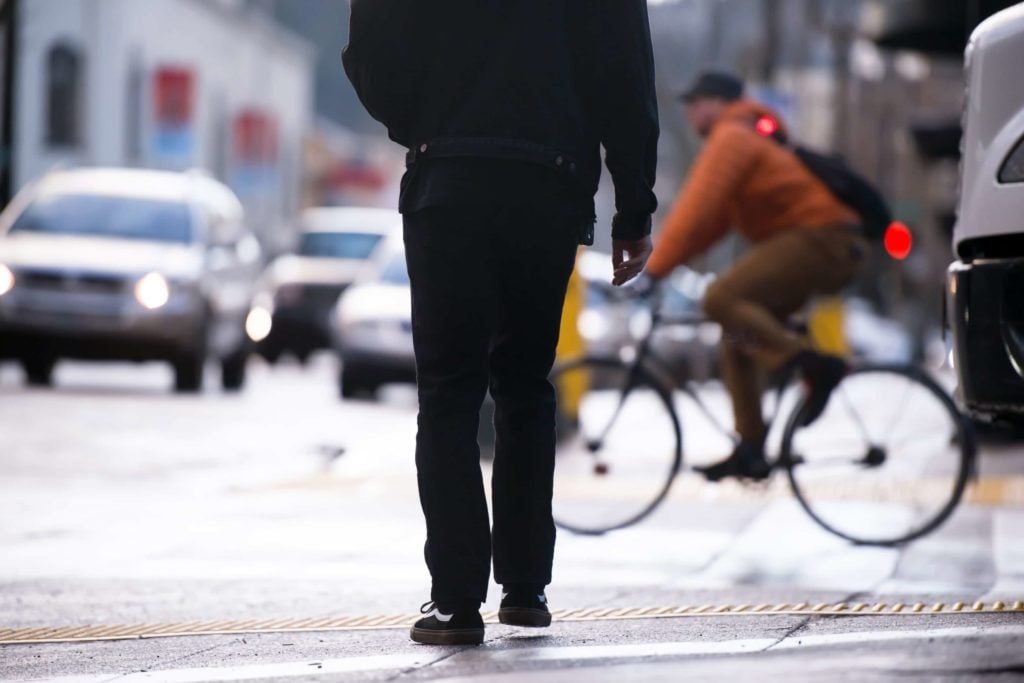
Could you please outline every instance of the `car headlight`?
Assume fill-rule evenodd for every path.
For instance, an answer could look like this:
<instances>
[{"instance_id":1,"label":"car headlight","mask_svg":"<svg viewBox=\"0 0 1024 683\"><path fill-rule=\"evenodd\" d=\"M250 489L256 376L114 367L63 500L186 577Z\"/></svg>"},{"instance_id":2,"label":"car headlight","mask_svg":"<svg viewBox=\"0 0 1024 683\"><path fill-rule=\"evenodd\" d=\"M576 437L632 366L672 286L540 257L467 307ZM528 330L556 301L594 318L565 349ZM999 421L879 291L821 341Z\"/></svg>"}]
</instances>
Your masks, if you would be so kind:
<instances>
[{"instance_id":1,"label":"car headlight","mask_svg":"<svg viewBox=\"0 0 1024 683\"><path fill-rule=\"evenodd\" d=\"M999 173L998 180L1002 183L1019 183L1024 182L1024 136L1017 143L1015 147L1004 161Z\"/></svg>"},{"instance_id":2,"label":"car headlight","mask_svg":"<svg viewBox=\"0 0 1024 683\"><path fill-rule=\"evenodd\" d=\"M0 296L2 296L9 292L15 286L15 279L14 275L10 269L2 264L0 264Z\"/></svg>"},{"instance_id":3,"label":"car headlight","mask_svg":"<svg viewBox=\"0 0 1024 683\"><path fill-rule=\"evenodd\" d=\"M251 309L246 319L245 325L246 333L253 342L260 342L268 337L272 328L272 312L265 307L257 305Z\"/></svg>"},{"instance_id":4,"label":"car headlight","mask_svg":"<svg viewBox=\"0 0 1024 683\"><path fill-rule=\"evenodd\" d=\"M597 310L587 309L580 313L577 319L577 330L584 340L592 342L602 339L611 332L611 325L608 319L607 314Z\"/></svg>"},{"instance_id":5,"label":"car headlight","mask_svg":"<svg viewBox=\"0 0 1024 683\"><path fill-rule=\"evenodd\" d=\"M147 309L153 310L158 309L166 305L170 297L170 287L165 277L153 271L141 278L135 285L134 292L136 300Z\"/></svg>"}]
</instances>

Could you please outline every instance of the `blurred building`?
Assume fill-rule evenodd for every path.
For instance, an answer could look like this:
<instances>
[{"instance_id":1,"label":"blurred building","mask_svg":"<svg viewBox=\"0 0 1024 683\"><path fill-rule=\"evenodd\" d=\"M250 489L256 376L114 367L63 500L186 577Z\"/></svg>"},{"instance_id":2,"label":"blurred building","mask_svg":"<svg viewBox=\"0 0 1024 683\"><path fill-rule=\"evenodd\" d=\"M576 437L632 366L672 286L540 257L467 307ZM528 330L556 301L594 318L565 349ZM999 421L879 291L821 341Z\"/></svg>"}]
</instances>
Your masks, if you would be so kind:
<instances>
[{"instance_id":1,"label":"blurred building","mask_svg":"<svg viewBox=\"0 0 1024 683\"><path fill-rule=\"evenodd\" d=\"M19 4L14 119L14 185L18 188L55 166L102 165L177 169L204 168L233 187L246 205L255 228L271 249L288 238L283 228L300 207L304 140L313 120L313 50L309 43L277 23L267 8L245 0L22 0Z\"/></svg>"},{"instance_id":2,"label":"blurred building","mask_svg":"<svg viewBox=\"0 0 1024 683\"><path fill-rule=\"evenodd\" d=\"M272 8L275 19L314 45L316 52L314 95L316 117L312 133L306 140L304 201L306 205L355 205L393 207L397 205L399 182L404 169L404 151L386 138L386 129L366 112L343 70L340 53L348 42L350 3L340 0L249 0Z\"/></svg>"},{"instance_id":3,"label":"blurred building","mask_svg":"<svg viewBox=\"0 0 1024 683\"><path fill-rule=\"evenodd\" d=\"M906 260L894 261L879 250L870 273L860 279L865 293L886 313L900 320L920 339L940 325L942 276L952 257L950 231L957 192L957 133L948 126L959 119L963 95L963 49L972 28L1011 0L650 0L663 130L659 195L670 203L699 146L688 130L675 95L701 68L729 68L747 79L750 94L778 108L799 142L841 155L882 190L898 218L912 227L916 246ZM744 245L733 239L712 252L701 266L714 272L733 260Z\"/></svg>"},{"instance_id":4,"label":"blurred building","mask_svg":"<svg viewBox=\"0 0 1024 683\"><path fill-rule=\"evenodd\" d=\"M859 12L860 0L650 0L651 26L655 52L662 131L657 192L661 201L660 217L669 208L700 146L684 117L684 109L677 97L700 71L711 68L726 69L743 77L748 85L748 94L777 108L797 140L823 150L835 150L835 129L841 124L842 112L836 108L837 72L843 72L848 45L837 44L837 25L852 30ZM739 240L728 240L710 253L698 266L715 272L733 260L743 246Z\"/></svg>"},{"instance_id":5,"label":"blurred building","mask_svg":"<svg viewBox=\"0 0 1024 683\"><path fill-rule=\"evenodd\" d=\"M318 116L358 134L381 135L386 134L383 126L372 118L364 109L342 68L341 53L348 40L349 18L350 13L349 4L346 0L268 0L275 19L314 45L317 52L314 86L315 92L315 108Z\"/></svg>"}]
</instances>

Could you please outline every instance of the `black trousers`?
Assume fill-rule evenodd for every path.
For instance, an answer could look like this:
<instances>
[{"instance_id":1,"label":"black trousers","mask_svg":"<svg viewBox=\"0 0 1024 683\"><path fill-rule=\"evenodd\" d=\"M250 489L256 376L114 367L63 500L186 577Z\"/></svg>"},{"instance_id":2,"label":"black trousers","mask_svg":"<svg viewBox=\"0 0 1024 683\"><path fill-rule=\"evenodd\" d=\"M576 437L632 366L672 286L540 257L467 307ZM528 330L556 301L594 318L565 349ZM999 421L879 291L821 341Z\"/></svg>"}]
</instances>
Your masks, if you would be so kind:
<instances>
[{"instance_id":1,"label":"black trousers","mask_svg":"<svg viewBox=\"0 0 1024 683\"><path fill-rule=\"evenodd\" d=\"M535 208L430 207L404 217L404 235L412 292L412 315L419 399L416 459L420 499L427 526L425 558L432 577L431 598L441 604L476 607L486 599L492 552L496 579L500 584L549 584L556 536L551 511L555 437L555 392L547 377L553 364L566 288L574 263L578 234L574 222L557 213ZM479 412L488 387L495 402L496 445L492 481L493 525L490 529L477 441Z\"/></svg>"}]
</instances>

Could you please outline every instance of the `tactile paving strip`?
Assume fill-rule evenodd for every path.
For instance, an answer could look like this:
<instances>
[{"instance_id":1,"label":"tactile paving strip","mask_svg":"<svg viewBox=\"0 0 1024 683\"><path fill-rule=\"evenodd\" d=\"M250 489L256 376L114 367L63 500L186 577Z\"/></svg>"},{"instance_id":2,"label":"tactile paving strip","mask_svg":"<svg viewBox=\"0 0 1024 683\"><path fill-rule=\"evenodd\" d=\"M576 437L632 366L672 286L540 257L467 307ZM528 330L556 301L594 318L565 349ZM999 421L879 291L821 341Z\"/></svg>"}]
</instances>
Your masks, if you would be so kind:
<instances>
[{"instance_id":1,"label":"tactile paving strip","mask_svg":"<svg viewBox=\"0 0 1024 683\"><path fill-rule=\"evenodd\" d=\"M156 624L76 626L65 627L0 628L0 645L87 642L193 636L371 630L409 627L419 617L404 614L299 619L227 620ZM1024 601L1004 602L978 602L972 603L828 603L732 604L669 607L573 609L554 611L554 621L573 622L661 618L770 616L775 615L800 616L886 616L973 615L1018 613L1024 615ZM497 623L497 612L487 612L483 616L486 623Z\"/></svg>"}]
</instances>

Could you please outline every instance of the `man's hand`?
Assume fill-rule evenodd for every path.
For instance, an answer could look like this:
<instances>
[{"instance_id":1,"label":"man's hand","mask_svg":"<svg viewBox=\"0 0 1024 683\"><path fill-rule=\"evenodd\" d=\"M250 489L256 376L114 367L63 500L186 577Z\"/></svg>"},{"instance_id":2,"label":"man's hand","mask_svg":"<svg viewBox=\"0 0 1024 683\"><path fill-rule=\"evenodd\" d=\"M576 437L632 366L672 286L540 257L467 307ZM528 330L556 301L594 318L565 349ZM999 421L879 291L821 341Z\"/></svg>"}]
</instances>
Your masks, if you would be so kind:
<instances>
[{"instance_id":1,"label":"man's hand","mask_svg":"<svg viewBox=\"0 0 1024 683\"><path fill-rule=\"evenodd\" d=\"M625 240L613 239L613 249L612 258L614 269L612 284L616 286L620 286L632 279L642 272L652 251L652 238L648 236L638 240Z\"/></svg>"}]
</instances>

